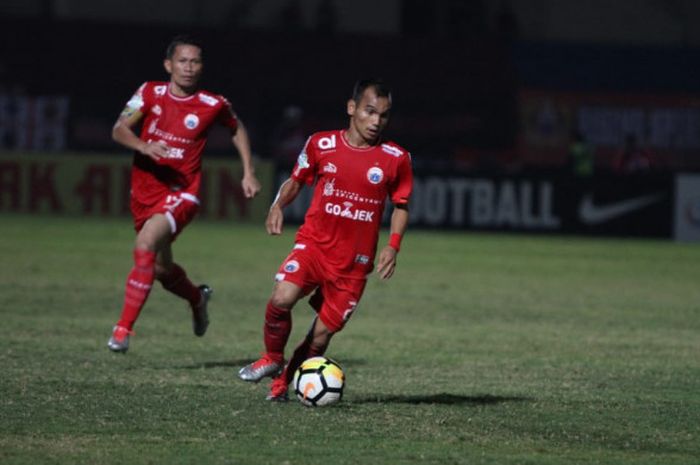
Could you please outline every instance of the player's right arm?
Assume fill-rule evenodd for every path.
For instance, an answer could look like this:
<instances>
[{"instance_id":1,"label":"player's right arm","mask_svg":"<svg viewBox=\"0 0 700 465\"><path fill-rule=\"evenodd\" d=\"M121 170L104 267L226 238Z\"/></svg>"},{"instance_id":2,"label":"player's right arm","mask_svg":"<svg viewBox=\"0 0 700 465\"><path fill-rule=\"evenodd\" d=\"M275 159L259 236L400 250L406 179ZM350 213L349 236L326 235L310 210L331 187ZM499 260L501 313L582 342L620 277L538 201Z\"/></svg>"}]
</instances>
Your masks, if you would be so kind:
<instances>
[{"instance_id":1,"label":"player's right arm","mask_svg":"<svg viewBox=\"0 0 700 465\"><path fill-rule=\"evenodd\" d=\"M112 130L112 137L114 141L130 149L134 150L155 160L167 156L167 145L161 141L148 143L140 139L134 131L134 127L142 120L144 116L143 111L144 103L141 94L145 86L144 84L137 92L127 103L124 109L119 116Z\"/></svg>"},{"instance_id":2,"label":"player's right arm","mask_svg":"<svg viewBox=\"0 0 700 465\"><path fill-rule=\"evenodd\" d=\"M316 155L316 150L313 141L314 135L307 140L307 141L298 158L291 175L281 186L276 197L269 210L266 222L266 227L269 234L276 235L281 234L283 222L283 208L292 202L298 195L305 184L312 184L315 177Z\"/></svg>"},{"instance_id":3,"label":"player's right arm","mask_svg":"<svg viewBox=\"0 0 700 465\"><path fill-rule=\"evenodd\" d=\"M268 234L274 235L278 235L282 233L283 219L283 208L291 203L297 197L304 184L300 182L291 177L290 177L281 185L277 195L270 208L268 214L266 221L266 227Z\"/></svg>"}]
</instances>

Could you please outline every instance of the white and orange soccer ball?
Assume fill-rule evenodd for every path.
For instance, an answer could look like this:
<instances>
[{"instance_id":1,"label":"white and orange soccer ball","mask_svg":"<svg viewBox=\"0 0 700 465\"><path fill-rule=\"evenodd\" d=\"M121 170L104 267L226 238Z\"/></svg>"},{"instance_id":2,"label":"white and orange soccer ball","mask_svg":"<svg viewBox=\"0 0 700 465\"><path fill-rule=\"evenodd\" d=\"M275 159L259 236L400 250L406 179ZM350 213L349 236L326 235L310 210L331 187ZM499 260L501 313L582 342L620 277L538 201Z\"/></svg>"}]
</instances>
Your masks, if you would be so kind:
<instances>
[{"instance_id":1,"label":"white and orange soccer ball","mask_svg":"<svg viewBox=\"0 0 700 465\"><path fill-rule=\"evenodd\" d=\"M303 405L311 407L324 406L340 401L342 398L345 381L344 372L338 363L326 357L315 357L305 360L295 373L293 380L294 391L297 397Z\"/></svg>"}]
</instances>

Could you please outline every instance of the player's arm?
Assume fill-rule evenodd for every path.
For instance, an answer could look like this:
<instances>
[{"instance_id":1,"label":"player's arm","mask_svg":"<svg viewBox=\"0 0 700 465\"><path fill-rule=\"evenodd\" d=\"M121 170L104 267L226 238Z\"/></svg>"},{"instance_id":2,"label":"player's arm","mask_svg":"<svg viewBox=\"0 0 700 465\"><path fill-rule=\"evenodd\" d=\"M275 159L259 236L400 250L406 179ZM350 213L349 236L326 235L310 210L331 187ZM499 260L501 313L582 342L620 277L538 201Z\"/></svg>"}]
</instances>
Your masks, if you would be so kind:
<instances>
[{"instance_id":1,"label":"player's arm","mask_svg":"<svg viewBox=\"0 0 700 465\"><path fill-rule=\"evenodd\" d=\"M401 239L407 228L409 218L408 203L395 204L391 218L390 227L390 237L389 242L380 252L377 265L377 271L381 279L389 279L394 273L396 265L396 258L400 248Z\"/></svg>"},{"instance_id":2,"label":"player's arm","mask_svg":"<svg viewBox=\"0 0 700 465\"><path fill-rule=\"evenodd\" d=\"M168 146L162 142L153 142L149 143L142 140L136 135L133 128L140 122L143 117L142 113L128 103L117 120L112 130L112 137L114 141L130 149L134 150L155 160L167 156Z\"/></svg>"},{"instance_id":3,"label":"player's arm","mask_svg":"<svg viewBox=\"0 0 700 465\"><path fill-rule=\"evenodd\" d=\"M253 198L261 189L260 181L256 178L253 163L251 146L249 136L246 129L241 120L238 119L236 131L232 138L232 142L239 154L242 163L243 171L242 187L244 194L247 198Z\"/></svg>"},{"instance_id":4,"label":"player's arm","mask_svg":"<svg viewBox=\"0 0 700 465\"><path fill-rule=\"evenodd\" d=\"M283 217L283 208L290 204L297 197L304 184L290 177L281 185L277 195L270 208L268 214L266 221L266 228L268 233L272 235L278 235L282 233Z\"/></svg>"}]
</instances>

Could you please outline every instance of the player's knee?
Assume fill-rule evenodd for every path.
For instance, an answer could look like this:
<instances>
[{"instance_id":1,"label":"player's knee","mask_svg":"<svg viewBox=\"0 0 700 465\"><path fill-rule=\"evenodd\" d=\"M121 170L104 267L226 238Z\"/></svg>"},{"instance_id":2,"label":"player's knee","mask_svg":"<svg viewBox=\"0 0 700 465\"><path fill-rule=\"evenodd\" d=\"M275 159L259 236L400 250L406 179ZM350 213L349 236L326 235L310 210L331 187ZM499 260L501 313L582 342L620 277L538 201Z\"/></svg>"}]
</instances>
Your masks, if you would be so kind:
<instances>
[{"instance_id":1,"label":"player's knee","mask_svg":"<svg viewBox=\"0 0 700 465\"><path fill-rule=\"evenodd\" d=\"M280 308L290 309L297 302L290 295L283 292L273 292L270 301L273 306Z\"/></svg>"}]
</instances>

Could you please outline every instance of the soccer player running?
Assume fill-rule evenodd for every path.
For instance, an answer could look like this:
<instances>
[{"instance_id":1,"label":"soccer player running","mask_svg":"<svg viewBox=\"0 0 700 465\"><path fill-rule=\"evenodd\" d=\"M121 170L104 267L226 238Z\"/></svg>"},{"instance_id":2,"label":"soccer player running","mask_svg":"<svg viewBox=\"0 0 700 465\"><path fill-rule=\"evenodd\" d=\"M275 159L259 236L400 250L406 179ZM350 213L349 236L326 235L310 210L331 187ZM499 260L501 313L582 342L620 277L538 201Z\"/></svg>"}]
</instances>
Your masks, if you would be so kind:
<instances>
[{"instance_id":1,"label":"soccer player running","mask_svg":"<svg viewBox=\"0 0 700 465\"><path fill-rule=\"evenodd\" d=\"M274 377L267 400L287 401L287 388L296 370L306 358L324 354L333 335L342 329L356 308L364 290L368 274L373 270L380 225L387 195L395 206L391 218L389 243L380 250L376 271L383 280L393 276L402 236L408 224L408 204L413 182L410 153L395 143L381 140L382 133L388 123L392 103L390 90L382 80L362 80L355 85L352 97L347 103L348 129L316 133L310 137L298 158L290 178L283 183L268 213L266 227L269 234L276 235L282 233L283 209L294 200L304 185L315 183L313 197L303 224L298 231L292 251L282 263L275 277L275 284L265 312L264 333L265 352L260 359L240 369L239 377L246 381L257 382L268 375ZM291 310L298 300L315 291L309 302L317 314L307 335L297 347L285 368L284 350L292 328Z\"/></svg>"},{"instance_id":2,"label":"soccer player running","mask_svg":"<svg viewBox=\"0 0 700 465\"><path fill-rule=\"evenodd\" d=\"M248 133L223 96L200 90L198 84L203 68L202 47L190 37L178 36L167 47L164 66L170 77L170 82L145 82L129 100L113 128L112 136L116 142L134 151L131 179L131 209L137 234L133 253L134 265L127 278L124 303L121 315L108 342L109 349L116 352L127 352L134 325L156 279L170 292L188 301L192 312L193 330L196 336L204 336L209 323L207 306L212 290L208 285L194 286L182 267L173 261L172 243L198 211L201 176L201 157L210 128L217 123L230 129L233 143L239 154L243 167L242 190L247 199L259 193L260 184L255 176ZM133 130L138 123L142 123L140 138Z\"/></svg>"}]
</instances>

